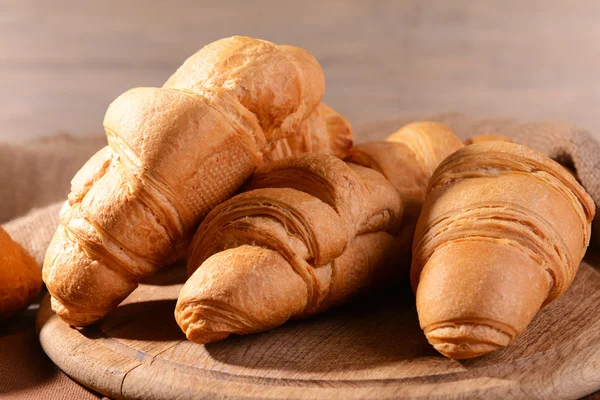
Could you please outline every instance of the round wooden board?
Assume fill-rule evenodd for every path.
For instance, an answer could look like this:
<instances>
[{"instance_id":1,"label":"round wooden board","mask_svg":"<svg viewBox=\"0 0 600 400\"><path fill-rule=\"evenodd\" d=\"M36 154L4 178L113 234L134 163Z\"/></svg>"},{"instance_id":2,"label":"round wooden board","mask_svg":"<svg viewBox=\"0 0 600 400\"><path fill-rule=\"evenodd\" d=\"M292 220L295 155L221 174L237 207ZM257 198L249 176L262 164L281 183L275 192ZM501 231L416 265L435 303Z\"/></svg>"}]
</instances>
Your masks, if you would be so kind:
<instances>
[{"instance_id":1,"label":"round wooden board","mask_svg":"<svg viewBox=\"0 0 600 400\"><path fill-rule=\"evenodd\" d=\"M243 337L231 337L223 341L207 345L198 345L185 340L173 317L175 302L185 275L183 268L171 267L141 286L122 304L99 324L85 329L71 328L51 312L47 296L42 303L37 321L40 341L47 354L66 373L83 384L110 397L132 399L261 398L344 398L460 398L478 396L497 398L574 398L599 390L600 384L600 273L589 264L600 265L598 255L590 255L582 265L573 285L563 297L540 312L525 332L506 348L479 358L461 362L447 359L435 352L428 344L419 328L413 299L408 287L367 299L358 300L341 308L304 321L293 321L269 332Z\"/></svg>"}]
</instances>

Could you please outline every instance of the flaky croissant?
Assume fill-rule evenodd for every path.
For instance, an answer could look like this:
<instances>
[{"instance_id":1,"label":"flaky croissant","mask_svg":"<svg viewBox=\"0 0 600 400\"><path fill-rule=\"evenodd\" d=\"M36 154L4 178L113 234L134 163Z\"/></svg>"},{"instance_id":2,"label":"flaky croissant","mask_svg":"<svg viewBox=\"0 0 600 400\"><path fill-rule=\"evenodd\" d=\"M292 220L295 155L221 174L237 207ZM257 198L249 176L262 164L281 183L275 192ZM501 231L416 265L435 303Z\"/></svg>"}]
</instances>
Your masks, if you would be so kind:
<instances>
[{"instance_id":1,"label":"flaky croissant","mask_svg":"<svg viewBox=\"0 0 600 400\"><path fill-rule=\"evenodd\" d=\"M405 272L398 265L398 258L403 246L411 246L404 239L398 243L398 233L404 230L402 214L403 196L414 203L425 190L429 176L441 159L463 145L444 125L421 123L407 126L384 142L364 144L352 150L352 162L344 162L332 156L312 154L288 158L269 164L256 172L242 193L221 204L210 212L194 236L188 256L188 270L192 275L181 290L175 313L177 321L189 340L199 343L207 343L222 339L231 334L250 334L279 326L289 319L309 316L346 301L357 294L382 282L394 282ZM394 178L393 185L385 176Z\"/></svg>"},{"instance_id":2,"label":"flaky croissant","mask_svg":"<svg viewBox=\"0 0 600 400\"><path fill-rule=\"evenodd\" d=\"M411 282L416 293L417 309L421 326L429 342L442 354L457 359L476 357L506 345L525 329L540 308L558 298L571 285L590 239L590 225L595 213L594 202L571 174L556 162L524 146L496 141L470 145L450 156L440 165L431 179L426 200L418 222L414 240Z\"/></svg>"},{"instance_id":3,"label":"flaky croissant","mask_svg":"<svg viewBox=\"0 0 600 400\"><path fill-rule=\"evenodd\" d=\"M41 271L32 256L20 245L14 241L4 229L0 226L0 320L9 317L28 306L40 292L42 285Z\"/></svg>"},{"instance_id":4,"label":"flaky croissant","mask_svg":"<svg viewBox=\"0 0 600 400\"><path fill-rule=\"evenodd\" d=\"M100 319L134 290L139 280L155 272L165 261L174 248L180 250L208 211L232 195L252 173L263 157L263 151L268 144L282 140L300 130L306 118L314 118L304 125L316 124L332 115L312 115L324 92L324 78L318 62L305 50L242 37L234 37L209 44L188 59L162 88L135 88L118 97L108 108L104 122L109 145L90 159L73 179L71 193L61 212L61 223L49 247L44 264L43 275L52 299L52 310L72 325L83 326Z\"/></svg>"}]
</instances>

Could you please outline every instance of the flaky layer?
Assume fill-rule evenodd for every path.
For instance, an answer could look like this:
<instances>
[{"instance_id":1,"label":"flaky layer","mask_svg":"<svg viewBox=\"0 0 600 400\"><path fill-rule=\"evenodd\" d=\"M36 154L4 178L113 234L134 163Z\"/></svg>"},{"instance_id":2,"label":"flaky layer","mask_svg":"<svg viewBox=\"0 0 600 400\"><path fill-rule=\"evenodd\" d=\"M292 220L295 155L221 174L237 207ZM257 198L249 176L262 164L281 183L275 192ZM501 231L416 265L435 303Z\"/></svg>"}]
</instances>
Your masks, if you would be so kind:
<instances>
[{"instance_id":1,"label":"flaky layer","mask_svg":"<svg viewBox=\"0 0 600 400\"><path fill-rule=\"evenodd\" d=\"M436 350L447 357L455 359L467 359L486 354L507 345L514 337L500 329L491 326L476 322L454 322L444 326L427 331L426 335L429 342Z\"/></svg>"}]
</instances>

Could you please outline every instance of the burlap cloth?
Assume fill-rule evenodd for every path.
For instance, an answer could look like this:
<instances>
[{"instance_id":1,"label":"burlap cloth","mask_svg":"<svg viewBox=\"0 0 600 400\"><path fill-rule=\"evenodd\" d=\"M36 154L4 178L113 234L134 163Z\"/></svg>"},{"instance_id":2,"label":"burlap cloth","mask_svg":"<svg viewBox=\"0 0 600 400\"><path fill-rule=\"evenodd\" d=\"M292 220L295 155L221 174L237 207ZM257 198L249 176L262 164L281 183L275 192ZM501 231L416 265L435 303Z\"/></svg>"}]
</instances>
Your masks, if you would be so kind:
<instances>
[{"instance_id":1,"label":"burlap cloth","mask_svg":"<svg viewBox=\"0 0 600 400\"><path fill-rule=\"evenodd\" d=\"M77 139L63 135L47 139L21 144L0 144L0 222L6 230L32 254L41 265L49 241L58 223L58 211L69 190L70 181L73 175L88 158L105 144L104 136ZM460 114L443 114L432 117L418 118L443 122L452 128L462 140L480 134L501 134L512 138L515 142L527 145L574 169L578 178L593 198L598 207L600 203L600 143L588 132L566 123L546 122L521 123L508 119L483 119L470 117ZM0 398L87 399L100 397L71 380L58 370L44 354L38 342L34 331L35 309L35 304L26 312L0 324ZM403 118L396 120L366 125L356 131L357 142L380 139L416 118Z\"/></svg>"}]
</instances>

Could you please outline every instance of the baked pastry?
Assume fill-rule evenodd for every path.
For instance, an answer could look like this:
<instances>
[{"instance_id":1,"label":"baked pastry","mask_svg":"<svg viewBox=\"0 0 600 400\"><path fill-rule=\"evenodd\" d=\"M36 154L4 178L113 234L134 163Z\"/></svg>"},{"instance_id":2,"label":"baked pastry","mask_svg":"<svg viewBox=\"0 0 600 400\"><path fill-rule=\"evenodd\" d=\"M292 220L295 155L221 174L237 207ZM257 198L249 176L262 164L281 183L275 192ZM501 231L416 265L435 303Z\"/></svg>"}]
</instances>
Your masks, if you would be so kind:
<instances>
[{"instance_id":1,"label":"baked pastry","mask_svg":"<svg viewBox=\"0 0 600 400\"><path fill-rule=\"evenodd\" d=\"M252 173L261 161L266 146L296 133L318 105L324 90L324 78L318 62L305 50L244 37L232 37L209 44L188 59L161 88L135 88L118 97L108 108L104 122L109 145L91 158L74 177L70 195L61 212L61 222L48 249L43 268L44 280L52 297L52 309L71 325L84 326L100 319L134 290L139 280L153 273L166 262L174 249L180 252L208 211L232 195Z\"/></svg>"},{"instance_id":2,"label":"baked pastry","mask_svg":"<svg viewBox=\"0 0 600 400\"><path fill-rule=\"evenodd\" d=\"M0 227L0 320L11 316L28 306L36 297L39 293L42 286L41 271L35 261L27 251L20 245L14 241L5 230Z\"/></svg>"},{"instance_id":3,"label":"baked pastry","mask_svg":"<svg viewBox=\"0 0 600 400\"><path fill-rule=\"evenodd\" d=\"M490 141L468 146L448 157L438 168L430 181L427 198L420 216L414 238L411 282L416 294L416 301L420 324L429 342L441 353L450 358L463 359L485 354L506 345L524 330L539 310L565 292L573 280L590 240L590 226L596 210L592 199L570 173L556 162L526 147L506 142Z\"/></svg>"},{"instance_id":4,"label":"baked pastry","mask_svg":"<svg viewBox=\"0 0 600 400\"><path fill-rule=\"evenodd\" d=\"M176 309L176 319L190 340L205 343L222 339L231 333L244 334L262 331L281 325L290 318L305 317L324 310L346 299L382 276L394 271L385 260L386 255L392 257L395 247L393 233L401 219L401 201L398 194L382 175L370 169L353 164L349 165L331 155L307 154L274 162L255 173L246 191L217 206L203 221L190 247L188 266L190 273L200 266L181 290Z\"/></svg>"},{"instance_id":5,"label":"baked pastry","mask_svg":"<svg viewBox=\"0 0 600 400\"><path fill-rule=\"evenodd\" d=\"M409 272L400 267L400 255L410 244L409 237L401 234L407 232L403 211L404 195L415 211L420 192L423 196L430 174L441 159L463 145L449 129L439 124L421 123L407 126L384 142L368 143L352 149L350 158L346 163L332 156L311 154L287 158L267 165L256 172L246 186L244 192L222 203L210 212L194 236L188 256L188 270L191 276L182 289L175 310L176 320L189 339L199 344L223 339L231 334L248 334L273 328L292 318L303 318L328 309L380 284L394 282Z\"/></svg>"}]
</instances>

